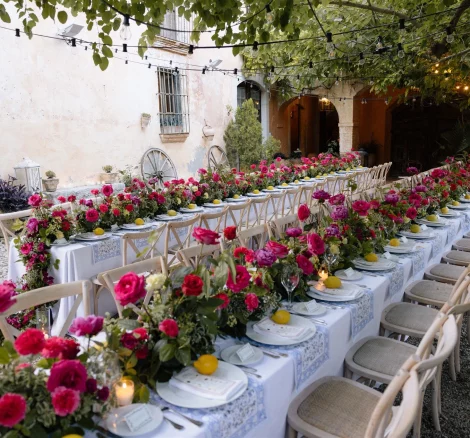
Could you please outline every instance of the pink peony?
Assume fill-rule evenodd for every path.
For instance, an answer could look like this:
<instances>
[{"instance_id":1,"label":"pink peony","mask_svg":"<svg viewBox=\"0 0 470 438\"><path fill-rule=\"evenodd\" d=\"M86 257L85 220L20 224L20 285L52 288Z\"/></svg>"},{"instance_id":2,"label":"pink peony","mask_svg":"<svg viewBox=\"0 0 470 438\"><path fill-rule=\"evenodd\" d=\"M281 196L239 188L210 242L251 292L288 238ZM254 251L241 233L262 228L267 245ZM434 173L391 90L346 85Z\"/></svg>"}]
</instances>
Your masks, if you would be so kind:
<instances>
[{"instance_id":1,"label":"pink peony","mask_svg":"<svg viewBox=\"0 0 470 438\"><path fill-rule=\"evenodd\" d=\"M259 300L256 294L252 293L248 293L245 298L245 302L247 309L249 312L253 312L255 310L259 307Z\"/></svg>"},{"instance_id":2,"label":"pink peony","mask_svg":"<svg viewBox=\"0 0 470 438\"><path fill-rule=\"evenodd\" d=\"M5 312L17 302L13 297L17 295L16 293L14 284L12 282L4 281L0 286L0 313Z\"/></svg>"},{"instance_id":3,"label":"pink peony","mask_svg":"<svg viewBox=\"0 0 470 438\"><path fill-rule=\"evenodd\" d=\"M266 244L265 249L266 249L274 254L279 258L284 258L288 255L289 251L288 247L282 244L275 241L270 241Z\"/></svg>"},{"instance_id":4,"label":"pink peony","mask_svg":"<svg viewBox=\"0 0 470 438\"><path fill-rule=\"evenodd\" d=\"M75 202L76 200L76 196L74 195L70 195L70 197L69 195L67 199L68 201L69 202Z\"/></svg>"},{"instance_id":5,"label":"pink peony","mask_svg":"<svg viewBox=\"0 0 470 438\"><path fill-rule=\"evenodd\" d=\"M102 330L104 318L100 316L91 315L87 317L79 317L75 318L70 327L69 331L77 336L92 336L98 334Z\"/></svg>"},{"instance_id":6,"label":"pink peony","mask_svg":"<svg viewBox=\"0 0 470 438\"><path fill-rule=\"evenodd\" d=\"M13 393L5 393L0 399L0 426L12 428L24 419L26 414L26 410L27 406L25 398L21 395Z\"/></svg>"},{"instance_id":7,"label":"pink peony","mask_svg":"<svg viewBox=\"0 0 470 438\"><path fill-rule=\"evenodd\" d=\"M301 254L297 255L296 260L298 267L302 270L305 275L312 275L314 271L314 266L312 262L305 256Z\"/></svg>"},{"instance_id":8,"label":"pink peony","mask_svg":"<svg viewBox=\"0 0 470 438\"><path fill-rule=\"evenodd\" d=\"M227 308L230 302L230 300L227 294L223 293L220 293L216 295L215 294L214 298L222 300L223 302L219 307L218 305L218 309L223 309Z\"/></svg>"},{"instance_id":9,"label":"pink peony","mask_svg":"<svg viewBox=\"0 0 470 438\"><path fill-rule=\"evenodd\" d=\"M179 329L177 322L175 320L171 319L166 319L159 323L159 330L169 337L174 338L178 337Z\"/></svg>"},{"instance_id":10,"label":"pink peony","mask_svg":"<svg viewBox=\"0 0 470 438\"><path fill-rule=\"evenodd\" d=\"M115 287L115 292L116 298L119 302L121 306L125 306L128 304L137 302L141 299L145 297L146 293L145 286L145 278L142 276L138 276L135 272L130 272L124 275L123 275Z\"/></svg>"},{"instance_id":11,"label":"pink peony","mask_svg":"<svg viewBox=\"0 0 470 438\"><path fill-rule=\"evenodd\" d=\"M309 218L311 213L309 207L305 204L301 204L299 207L297 214L298 215L298 219L302 222L308 219Z\"/></svg>"},{"instance_id":12,"label":"pink peony","mask_svg":"<svg viewBox=\"0 0 470 438\"><path fill-rule=\"evenodd\" d=\"M103 195L107 197L111 196L112 195L114 190L113 189L112 185L103 185L102 190Z\"/></svg>"},{"instance_id":13,"label":"pink peony","mask_svg":"<svg viewBox=\"0 0 470 438\"><path fill-rule=\"evenodd\" d=\"M276 255L269 251L264 249L256 250L254 255L256 261L260 267L270 267L274 264L277 259Z\"/></svg>"},{"instance_id":14,"label":"pink peony","mask_svg":"<svg viewBox=\"0 0 470 438\"><path fill-rule=\"evenodd\" d=\"M59 387L66 387L81 392L86 392L87 371L84 365L79 360L62 360L53 364L50 371L50 375L47 381L47 388L51 393Z\"/></svg>"},{"instance_id":15,"label":"pink peony","mask_svg":"<svg viewBox=\"0 0 470 438\"><path fill-rule=\"evenodd\" d=\"M203 286L204 284L202 278L197 275L193 274L189 274L184 277L182 287L182 291L184 295L189 296L199 296L202 292Z\"/></svg>"},{"instance_id":16,"label":"pink peony","mask_svg":"<svg viewBox=\"0 0 470 438\"><path fill-rule=\"evenodd\" d=\"M30 196L27 203L33 207L38 207L41 203L42 199L41 195L37 194L34 194Z\"/></svg>"},{"instance_id":17,"label":"pink peony","mask_svg":"<svg viewBox=\"0 0 470 438\"><path fill-rule=\"evenodd\" d=\"M52 394L52 403L55 413L59 416L64 417L75 412L78 408L80 404L80 394L78 391L61 386L58 386Z\"/></svg>"},{"instance_id":18,"label":"pink peony","mask_svg":"<svg viewBox=\"0 0 470 438\"><path fill-rule=\"evenodd\" d=\"M300 228L290 228L286 229L286 233L285 231L287 237L299 237L302 233L302 229Z\"/></svg>"},{"instance_id":19,"label":"pink peony","mask_svg":"<svg viewBox=\"0 0 470 438\"><path fill-rule=\"evenodd\" d=\"M43 348L45 344L45 339L44 334L41 330L33 328L29 328L18 336L14 343L16 351L21 355L39 354Z\"/></svg>"},{"instance_id":20,"label":"pink peony","mask_svg":"<svg viewBox=\"0 0 470 438\"><path fill-rule=\"evenodd\" d=\"M318 256L319 255L323 254L325 251L325 244L321 237L318 234L314 233L309 233L311 234L307 234L307 243L309 251Z\"/></svg>"},{"instance_id":21,"label":"pink peony","mask_svg":"<svg viewBox=\"0 0 470 438\"><path fill-rule=\"evenodd\" d=\"M367 202L362 200L357 200L352 203L352 209L356 212L357 212L359 216L367 216L368 212L368 211L371 207L370 203Z\"/></svg>"},{"instance_id":22,"label":"pink peony","mask_svg":"<svg viewBox=\"0 0 470 438\"><path fill-rule=\"evenodd\" d=\"M325 202L326 199L327 201L330 197L330 194L327 192L323 190L318 190L313 193L312 198L317 200L321 203Z\"/></svg>"},{"instance_id":23,"label":"pink peony","mask_svg":"<svg viewBox=\"0 0 470 438\"><path fill-rule=\"evenodd\" d=\"M195 227L193 231L192 235L195 239L196 240L202 244L208 245L212 245L219 244L219 243L218 239L221 238L219 234L213 231L199 227Z\"/></svg>"},{"instance_id":24,"label":"pink peony","mask_svg":"<svg viewBox=\"0 0 470 438\"><path fill-rule=\"evenodd\" d=\"M79 344L75 341L71 339L66 339L58 337L51 337L46 339L44 347L41 352L41 355L46 358L71 359L75 359L79 352Z\"/></svg>"},{"instance_id":25,"label":"pink peony","mask_svg":"<svg viewBox=\"0 0 470 438\"><path fill-rule=\"evenodd\" d=\"M240 292L249 285L251 276L247 269L243 266L237 265L236 268L236 278L234 282L230 269L229 272L226 284L227 288L236 293Z\"/></svg>"},{"instance_id":26,"label":"pink peony","mask_svg":"<svg viewBox=\"0 0 470 438\"><path fill-rule=\"evenodd\" d=\"M93 223L98 221L99 219L99 214L97 210L93 208L91 208L86 211L86 220L89 222Z\"/></svg>"}]
</instances>

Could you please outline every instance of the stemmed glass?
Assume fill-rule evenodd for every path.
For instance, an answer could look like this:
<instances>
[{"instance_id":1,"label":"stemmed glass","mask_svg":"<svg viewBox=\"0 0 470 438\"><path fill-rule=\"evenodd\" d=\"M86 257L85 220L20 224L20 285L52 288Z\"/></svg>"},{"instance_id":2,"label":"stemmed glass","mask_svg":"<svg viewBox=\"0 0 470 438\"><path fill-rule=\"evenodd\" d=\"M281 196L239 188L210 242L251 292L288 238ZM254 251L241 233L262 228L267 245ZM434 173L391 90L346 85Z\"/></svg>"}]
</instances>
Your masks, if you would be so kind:
<instances>
[{"instance_id":1,"label":"stemmed glass","mask_svg":"<svg viewBox=\"0 0 470 438\"><path fill-rule=\"evenodd\" d=\"M328 272L329 273L331 273L331 267L337 262L338 258L338 256L330 251L330 247L329 249L328 247L324 255L324 260L327 266Z\"/></svg>"},{"instance_id":2,"label":"stemmed glass","mask_svg":"<svg viewBox=\"0 0 470 438\"><path fill-rule=\"evenodd\" d=\"M292 294L298 284L300 280L300 270L293 266L286 266L283 270L281 276L281 282L287 293L288 299L288 303L286 307L289 311L292 307Z\"/></svg>"}]
</instances>

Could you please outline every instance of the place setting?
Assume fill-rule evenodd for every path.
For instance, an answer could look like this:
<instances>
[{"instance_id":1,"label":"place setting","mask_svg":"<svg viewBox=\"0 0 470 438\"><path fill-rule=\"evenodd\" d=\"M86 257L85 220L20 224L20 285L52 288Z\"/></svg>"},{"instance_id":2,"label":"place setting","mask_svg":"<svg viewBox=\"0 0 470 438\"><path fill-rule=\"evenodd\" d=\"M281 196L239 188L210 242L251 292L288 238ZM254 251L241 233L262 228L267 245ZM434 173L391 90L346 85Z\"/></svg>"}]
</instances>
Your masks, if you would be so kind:
<instances>
[{"instance_id":1,"label":"place setting","mask_svg":"<svg viewBox=\"0 0 470 438\"><path fill-rule=\"evenodd\" d=\"M177 221L182 220L185 216L182 214L173 210L168 210L166 214L160 214L155 217L157 221L162 221L166 222Z\"/></svg>"},{"instance_id":2,"label":"place setting","mask_svg":"<svg viewBox=\"0 0 470 438\"><path fill-rule=\"evenodd\" d=\"M184 214L191 214L203 212L205 211L203 207L199 206L196 204L188 204L188 206L186 207L181 208L179 211Z\"/></svg>"},{"instance_id":3,"label":"place setting","mask_svg":"<svg viewBox=\"0 0 470 438\"><path fill-rule=\"evenodd\" d=\"M226 202L222 201L218 199L216 199L211 202L204 203L203 206L209 208L219 208L224 206L225 204L226 206Z\"/></svg>"},{"instance_id":4,"label":"place setting","mask_svg":"<svg viewBox=\"0 0 470 438\"><path fill-rule=\"evenodd\" d=\"M237 194L225 199L225 201L229 203L233 203L246 202L248 198L246 196Z\"/></svg>"},{"instance_id":5,"label":"place setting","mask_svg":"<svg viewBox=\"0 0 470 438\"><path fill-rule=\"evenodd\" d=\"M467 201L467 203L462 203L458 201L454 201L446 206L449 208L450 208L454 210L466 210L470 209L470 205Z\"/></svg>"},{"instance_id":6,"label":"place setting","mask_svg":"<svg viewBox=\"0 0 470 438\"><path fill-rule=\"evenodd\" d=\"M438 214L430 214L432 215L428 215L424 218L418 219L415 221L419 224L423 224L430 227L444 227L449 225L447 221L443 221Z\"/></svg>"},{"instance_id":7,"label":"place setting","mask_svg":"<svg viewBox=\"0 0 470 438\"><path fill-rule=\"evenodd\" d=\"M356 268L365 271L388 271L394 269L396 266L398 258L396 260L391 257L385 255L386 253L379 256L376 254L370 253L372 254L367 254L362 258L358 258L353 260L352 262Z\"/></svg>"},{"instance_id":8,"label":"place setting","mask_svg":"<svg viewBox=\"0 0 470 438\"><path fill-rule=\"evenodd\" d=\"M403 236L399 238L393 238L389 240L388 244L383 247L386 252L397 254L407 254L417 251L416 244L413 240L408 240L408 237Z\"/></svg>"},{"instance_id":9,"label":"place setting","mask_svg":"<svg viewBox=\"0 0 470 438\"><path fill-rule=\"evenodd\" d=\"M408 230L402 230L397 233L397 235L402 236L413 239L429 239L435 237L435 233L427 228L427 225L412 224Z\"/></svg>"},{"instance_id":10,"label":"place setting","mask_svg":"<svg viewBox=\"0 0 470 438\"><path fill-rule=\"evenodd\" d=\"M312 298L329 302L341 302L354 301L362 297L364 293L363 288L354 284L348 283L343 283L337 276L328 276L326 279L309 283L311 285L310 290L306 293Z\"/></svg>"}]
</instances>

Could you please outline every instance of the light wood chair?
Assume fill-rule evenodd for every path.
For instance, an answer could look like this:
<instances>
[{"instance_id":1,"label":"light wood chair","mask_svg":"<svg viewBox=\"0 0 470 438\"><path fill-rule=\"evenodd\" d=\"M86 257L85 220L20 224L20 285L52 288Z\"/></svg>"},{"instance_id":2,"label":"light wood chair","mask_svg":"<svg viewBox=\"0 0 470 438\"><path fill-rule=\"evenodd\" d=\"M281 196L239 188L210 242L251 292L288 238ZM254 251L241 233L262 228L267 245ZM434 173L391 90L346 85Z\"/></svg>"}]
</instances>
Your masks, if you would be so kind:
<instances>
[{"instance_id":1,"label":"light wood chair","mask_svg":"<svg viewBox=\"0 0 470 438\"><path fill-rule=\"evenodd\" d=\"M15 232L12 231L8 225L9 222L18 219L22 219L24 220L30 217L32 213L32 209L24 210L8 213L0 213L0 230L3 236L6 249L8 258L10 247L10 238L15 238L16 236Z\"/></svg>"},{"instance_id":2,"label":"light wood chair","mask_svg":"<svg viewBox=\"0 0 470 438\"><path fill-rule=\"evenodd\" d=\"M223 228L226 221L226 218L229 207L224 205L224 208L220 211L204 212L199 215L199 220L197 226L200 227L212 230L213 231L219 233L223 232Z\"/></svg>"},{"instance_id":3,"label":"light wood chair","mask_svg":"<svg viewBox=\"0 0 470 438\"><path fill-rule=\"evenodd\" d=\"M270 226L269 228L271 232L270 237L274 237L279 239L283 237L287 228L299 227L299 220L297 214L291 214L286 216L280 217L270 222Z\"/></svg>"},{"instance_id":4,"label":"light wood chair","mask_svg":"<svg viewBox=\"0 0 470 438\"><path fill-rule=\"evenodd\" d=\"M238 236L241 246L255 250L263 248L268 241L270 233L269 226L266 222L262 224L253 226L251 228L242 230L239 232Z\"/></svg>"},{"instance_id":5,"label":"light wood chair","mask_svg":"<svg viewBox=\"0 0 470 438\"><path fill-rule=\"evenodd\" d=\"M453 265L442 263L430 265L425 269L424 278L427 279L451 284L455 284L463 272L465 272L466 268L462 266Z\"/></svg>"},{"instance_id":6,"label":"light wood chair","mask_svg":"<svg viewBox=\"0 0 470 438\"><path fill-rule=\"evenodd\" d=\"M302 187L287 189L285 191L284 203L282 204L282 208L281 215L283 216L287 215L296 214L297 211L300 204L300 195Z\"/></svg>"},{"instance_id":7,"label":"light wood chair","mask_svg":"<svg viewBox=\"0 0 470 438\"><path fill-rule=\"evenodd\" d=\"M412 302L434 307L437 308L441 308L450 298L454 290L454 286L449 283L444 283L431 280L418 280L413 282L405 288L404 295L404 301Z\"/></svg>"},{"instance_id":8,"label":"light wood chair","mask_svg":"<svg viewBox=\"0 0 470 438\"><path fill-rule=\"evenodd\" d=\"M247 212L246 221L242 223L241 230L249 229L254 226L258 226L267 223L267 211L270 199L270 195L263 198L252 198Z\"/></svg>"},{"instance_id":9,"label":"light wood chair","mask_svg":"<svg viewBox=\"0 0 470 438\"><path fill-rule=\"evenodd\" d=\"M185 266L195 269L200 265L204 264L207 265L207 260L209 256L217 257L221 250L221 245L197 245L193 246L179 250L176 255L179 261Z\"/></svg>"},{"instance_id":10,"label":"light wood chair","mask_svg":"<svg viewBox=\"0 0 470 438\"><path fill-rule=\"evenodd\" d=\"M0 313L0 329L5 339L13 342L21 332L6 322L7 317L16 313L65 298L77 296L68 316L58 332L58 336L63 337L68 330L73 320L80 305L83 304L83 312L84 316L90 315L89 295L91 291L91 285L89 281L78 281L70 283L53 285L33 290L19 294L15 297L16 303L5 312Z\"/></svg>"},{"instance_id":11,"label":"light wood chair","mask_svg":"<svg viewBox=\"0 0 470 438\"><path fill-rule=\"evenodd\" d=\"M224 228L230 225L232 226L236 226L238 233L242 228L243 224L245 224L247 220L247 217L251 200L247 202L243 203L232 203L228 205L227 213L225 217Z\"/></svg>"},{"instance_id":12,"label":"light wood chair","mask_svg":"<svg viewBox=\"0 0 470 438\"><path fill-rule=\"evenodd\" d=\"M267 214L267 221L270 222L281 217L283 212L283 206L285 201L285 197L288 196L284 190L276 193L271 193L268 201Z\"/></svg>"}]
</instances>

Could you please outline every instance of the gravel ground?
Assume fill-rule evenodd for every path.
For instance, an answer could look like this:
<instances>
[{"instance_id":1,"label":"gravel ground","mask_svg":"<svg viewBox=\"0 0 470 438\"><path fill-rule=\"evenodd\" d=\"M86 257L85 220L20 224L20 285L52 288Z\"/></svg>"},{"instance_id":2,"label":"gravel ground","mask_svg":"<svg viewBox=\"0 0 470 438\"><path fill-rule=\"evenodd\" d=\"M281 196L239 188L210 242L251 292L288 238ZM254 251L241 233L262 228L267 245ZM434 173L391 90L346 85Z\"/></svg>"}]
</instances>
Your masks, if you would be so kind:
<instances>
[{"instance_id":1,"label":"gravel ground","mask_svg":"<svg viewBox=\"0 0 470 438\"><path fill-rule=\"evenodd\" d=\"M0 239L0 282L8 278L7 277L8 265L7 258L7 254L3 239Z\"/></svg>"}]
</instances>

